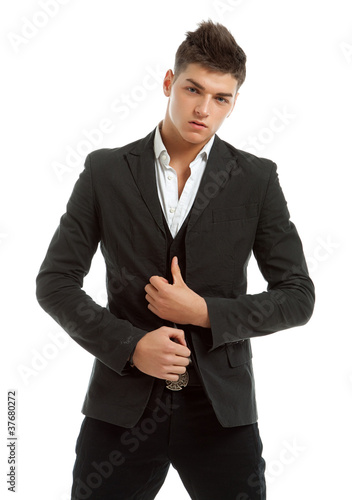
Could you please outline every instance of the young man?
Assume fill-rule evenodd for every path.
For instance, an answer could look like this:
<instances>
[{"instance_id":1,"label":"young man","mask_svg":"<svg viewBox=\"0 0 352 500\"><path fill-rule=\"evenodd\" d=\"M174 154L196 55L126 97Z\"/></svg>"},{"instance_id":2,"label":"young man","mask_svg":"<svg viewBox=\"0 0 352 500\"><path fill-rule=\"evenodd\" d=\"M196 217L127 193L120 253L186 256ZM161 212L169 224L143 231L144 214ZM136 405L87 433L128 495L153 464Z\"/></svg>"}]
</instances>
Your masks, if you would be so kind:
<instances>
[{"instance_id":1,"label":"young man","mask_svg":"<svg viewBox=\"0 0 352 500\"><path fill-rule=\"evenodd\" d=\"M164 120L145 138L121 148L99 150L88 155L84 170L76 184L59 227L53 238L37 279L37 294L40 304L76 341L96 357L83 408L85 416L77 443L72 492L72 499L154 499L163 482L171 463L177 470L192 499L209 500L265 499L264 461L258 428L251 355L250 338L306 323L312 314L314 303L314 287L309 277L299 237L289 215L273 163L238 150L218 138L216 132L234 108L239 89L245 78L245 55L225 26L203 22L195 32L190 32L177 51L174 71L167 71L163 85L168 102ZM81 288L99 242L106 262L108 307L99 307ZM252 295L246 294L246 267L252 251L268 284L267 291Z\"/></svg>"}]
</instances>

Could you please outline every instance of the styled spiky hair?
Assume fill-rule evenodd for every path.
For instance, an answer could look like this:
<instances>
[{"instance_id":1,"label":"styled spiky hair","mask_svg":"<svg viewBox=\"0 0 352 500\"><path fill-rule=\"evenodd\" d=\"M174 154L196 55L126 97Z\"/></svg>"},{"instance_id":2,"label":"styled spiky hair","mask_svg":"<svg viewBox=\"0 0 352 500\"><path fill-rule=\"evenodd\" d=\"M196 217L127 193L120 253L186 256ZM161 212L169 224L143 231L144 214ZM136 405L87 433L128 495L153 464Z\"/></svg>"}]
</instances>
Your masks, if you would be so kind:
<instances>
[{"instance_id":1,"label":"styled spiky hair","mask_svg":"<svg viewBox=\"0 0 352 500\"><path fill-rule=\"evenodd\" d=\"M186 38L179 47L176 53L174 70L175 78L190 64L197 63L211 70L226 73L230 73L238 82L237 90L244 82L246 75L246 55L240 46L239 46L230 32L226 27L218 23L215 24L210 20L201 22L198 26L198 29L193 32L190 31L186 33Z\"/></svg>"}]
</instances>

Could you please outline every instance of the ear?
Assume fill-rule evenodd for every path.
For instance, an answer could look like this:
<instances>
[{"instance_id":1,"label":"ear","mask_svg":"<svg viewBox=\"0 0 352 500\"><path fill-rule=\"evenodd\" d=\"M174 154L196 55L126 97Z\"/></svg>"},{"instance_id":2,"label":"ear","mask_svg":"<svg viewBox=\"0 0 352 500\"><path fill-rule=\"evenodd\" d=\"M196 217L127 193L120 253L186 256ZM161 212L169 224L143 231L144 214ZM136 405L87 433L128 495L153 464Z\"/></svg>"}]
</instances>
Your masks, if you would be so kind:
<instances>
[{"instance_id":1,"label":"ear","mask_svg":"<svg viewBox=\"0 0 352 500\"><path fill-rule=\"evenodd\" d=\"M174 75L172 70L170 69L169 69L166 74L163 81L163 88L164 94L166 97L170 97L172 84L174 79Z\"/></svg>"},{"instance_id":2,"label":"ear","mask_svg":"<svg viewBox=\"0 0 352 500\"><path fill-rule=\"evenodd\" d=\"M237 99L239 95L238 91L235 96L233 105L231 110L228 114L227 117L229 117L232 113L236 103Z\"/></svg>"}]
</instances>

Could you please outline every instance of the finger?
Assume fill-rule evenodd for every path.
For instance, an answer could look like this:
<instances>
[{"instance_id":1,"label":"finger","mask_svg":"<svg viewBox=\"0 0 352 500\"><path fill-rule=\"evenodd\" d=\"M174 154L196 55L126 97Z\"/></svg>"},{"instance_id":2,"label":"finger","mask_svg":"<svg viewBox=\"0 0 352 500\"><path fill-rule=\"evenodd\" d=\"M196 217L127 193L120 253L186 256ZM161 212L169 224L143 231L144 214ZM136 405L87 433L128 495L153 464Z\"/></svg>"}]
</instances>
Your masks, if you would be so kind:
<instances>
[{"instance_id":1,"label":"finger","mask_svg":"<svg viewBox=\"0 0 352 500\"><path fill-rule=\"evenodd\" d=\"M175 360L174 362L175 366L183 367L187 367L190 363L190 361L189 357L181 356L176 356Z\"/></svg>"},{"instance_id":2,"label":"finger","mask_svg":"<svg viewBox=\"0 0 352 500\"><path fill-rule=\"evenodd\" d=\"M169 332L169 338L181 345L187 347L187 342L186 344L185 336L183 330L181 330L173 329L173 330Z\"/></svg>"},{"instance_id":3,"label":"finger","mask_svg":"<svg viewBox=\"0 0 352 500\"><path fill-rule=\"evenodd\" d=\"M174 347L174 353L175 355L180 357L189 358L191 354L191 353L188 347L187 346L186 341L183 339L182 345L181 343L178 343L178 345Z\"/></svg>"},{"instance_id":4,"label":"finger","mask_svg":"<svg viewBox=\"0 0 352 500\"><path fill-rule=\"evenodd\" d=\"M144 289L147 293L149 289L150 291L153 287L154 288L153 286L148 283L144 288Z\"/></svg>"},{"instance_id":5,"label":"finger","mask_svg":"<svg viewBox=\"0 0 352 500\"><path fill-rule=\"evenodd\" d=\"M171 271L173 278L173 284L175 285L184 283L179 265L178 264L178 259L175 255L175 257L173 257L171 264Z\"/></svg>"},{"instance_id":6,"label":"finger","mask_svg":"<svg viewBox=\"0 0 352 500\"><path fill-rule=\"evenodd\" d=\"M152 286L157 290L159 290L163 285L168 284L168 282L165 278L158 276L152 276L149 281Z\"/></svg>"},{"instance_id":7,"label":"finger","mask_svg":"<svg viewBox=\"0 0 352 500\"><path fill-rule=\"evenodd\" d=\"M180 375L185 373L186 371L186 367L184 366L173 366L168 369L169 373Z\"/></svg>"},{"instance_id":8,"label":"finger","mask_svg":"<svg viewBox=\"0 0 352 500\"><path fill-rule=\"evenodd\" d=\"M185 358L183 359L189 360L190 356L191 356L191 352L188 347L184 346L179 346L179 347L180 348L175 351L175 355L180 358ZM186 366L190 363L188 362L187 362Z\"/></svg>"},{"instance_id":9,"label":"finger","mask_svg":"<svg viewBox=\"0 0 352 500\"><path fill-rule=\"evenodd\" d=\"M148 307L155 302L155 300L152 294L148 293L145 296L145 298L148 302L149 303Z\"/></svg>"},{"instance_id":10,"label":"finger","mask_svg":"<svg viewBox=\"0 0 352 500\"><path fill-rule=\"evenodd\" d=\"M158 316L158 311L156 307L150 303L148 298L146 297L149 303L148 304L147 308L154 314Z\"/></svg>"},{"instance_id":11,"label":"finger","mask_svg":"<svg viewBox=\"0 0 352 500\"><path fill-rule=\"evenodd\" d=\"M164 377L165 380L176 382L179 380L179 374L171 373L167 373Z\"/></svg>"},{"instance_id":12,"label":"finger","mask_svg":"<svg viewBox=\"0 0 352 500\"><path fill-rule=\"evenodd\" d=\"M144 289L147 294L152 297L158 292L156 288L153 286L149 284L147 285L146 285Z\"/></svg>"}]
</instances>

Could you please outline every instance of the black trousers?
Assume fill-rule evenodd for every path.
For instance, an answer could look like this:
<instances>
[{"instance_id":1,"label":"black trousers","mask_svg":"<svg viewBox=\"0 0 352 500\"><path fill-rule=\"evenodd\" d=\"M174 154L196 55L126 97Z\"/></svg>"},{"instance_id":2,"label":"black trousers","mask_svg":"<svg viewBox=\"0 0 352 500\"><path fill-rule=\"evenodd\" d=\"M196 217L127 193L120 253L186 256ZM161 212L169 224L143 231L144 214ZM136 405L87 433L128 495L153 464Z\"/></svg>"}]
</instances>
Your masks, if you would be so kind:
<instances>
[{"instance_id":1,"label":"black trousers","mask_svg":"<svg viewBox=\"0 0 352 500\"><path fill-rule=\"evenodd\" d=\"M223 428L218 421L202 387L187 387L177 392L170 391L164 387L164 381L158 381L159 391L155 391L143 416L134 428L128 429L87 417L83 421L76 447L77 456L73 472L72 500L151 500L155 498L166 477L170 463L177 471L192 500L265 500L266 492L264 475L265 463L262 457L262 446L257 424L228 428Z\"/></svg>"}]
</instances>

